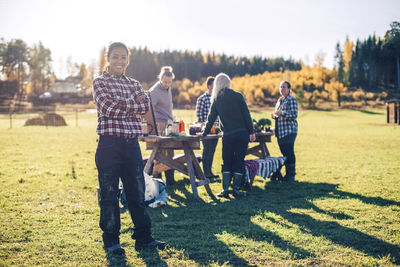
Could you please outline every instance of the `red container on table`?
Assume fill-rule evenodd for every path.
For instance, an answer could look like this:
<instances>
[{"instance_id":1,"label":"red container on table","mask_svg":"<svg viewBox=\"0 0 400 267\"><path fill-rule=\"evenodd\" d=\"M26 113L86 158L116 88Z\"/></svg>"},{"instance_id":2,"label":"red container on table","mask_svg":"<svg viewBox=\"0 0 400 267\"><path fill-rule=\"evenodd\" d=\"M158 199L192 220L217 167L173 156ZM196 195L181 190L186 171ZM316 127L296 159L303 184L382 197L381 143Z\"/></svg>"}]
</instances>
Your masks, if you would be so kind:
<instances>
[{"instance_id":1,"label":"red container on table","mask_svg":"<svg viewBox=\"0 0 400 267\"><path fill-rule=\"evenodd\" d=\"M185 130L185 128L183 120L181 119L179 123L179 132L184 132Z\"/></svg>"}]
</instances>

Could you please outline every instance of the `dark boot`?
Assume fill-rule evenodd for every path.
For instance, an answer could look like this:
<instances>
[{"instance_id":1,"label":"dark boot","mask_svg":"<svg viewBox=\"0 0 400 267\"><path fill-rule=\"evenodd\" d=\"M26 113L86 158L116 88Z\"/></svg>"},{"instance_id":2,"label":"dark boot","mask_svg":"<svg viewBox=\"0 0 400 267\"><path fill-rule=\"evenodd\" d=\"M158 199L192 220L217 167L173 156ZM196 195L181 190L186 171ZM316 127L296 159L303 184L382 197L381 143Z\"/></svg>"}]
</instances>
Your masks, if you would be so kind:
<instances>
[{"instance_id":1,"label":"dark boot","mask_svg":"<svg viewBox=\"0 0 400 267\"><path fill-rule=\"evenodd\" d=\"M284 178L285 181L290 181L288 182L295 181L295 164L287 164L286 167L286 174Z\"/></svg>"},{"instance_id":2,"label":"dark boot","mask_svg":"<svg viewBox=\"0 0 400 267\"><path fill-rule=\"evenodd\" d=\"M244 193L240 191L240 187L242 182L243 174L241 173L236 173L236 171L233 175L233 195L235 198L240 197L244 195Z\"/></svg>"},{"instance_id":3,"label":"dark boot","mask_svg":"<svg viewBox=\"0 0 400 267\"><path fill-rule=\"evenodd\" d=\"M151 240L139 241L137 240L135 244L135 247L136 251L140 251L144 249L153 248L157 248L163 250L165 247L167 243L162 241L154 240L156 239L151 238Z\"/></svg>"},{"instance_id":4,"label":"dark boot","mask_svg":"<svg viewBox=\"0 0 400 267\"><path fill-rule=\"evenodd\" d=\"M231 172L223 172L222 175L222 186L223 190L218 194L217 193L217 197L222 198L222 197L227 198L229 198L229 187L231 180Z\"/></svg>"},{"instance_id":5,"label":"dark boot","mask_svg":"<svg viewBox=\"0 0 400 267\"><path fill-rule=\"evenodd\" d=\"M108 253L110 253L116 255L121 255L125 254L125 250L124 249L120 244L115 244L117 245L114 245L110 247L104 247L105 251Z\"/></svg>"}]
</instances>

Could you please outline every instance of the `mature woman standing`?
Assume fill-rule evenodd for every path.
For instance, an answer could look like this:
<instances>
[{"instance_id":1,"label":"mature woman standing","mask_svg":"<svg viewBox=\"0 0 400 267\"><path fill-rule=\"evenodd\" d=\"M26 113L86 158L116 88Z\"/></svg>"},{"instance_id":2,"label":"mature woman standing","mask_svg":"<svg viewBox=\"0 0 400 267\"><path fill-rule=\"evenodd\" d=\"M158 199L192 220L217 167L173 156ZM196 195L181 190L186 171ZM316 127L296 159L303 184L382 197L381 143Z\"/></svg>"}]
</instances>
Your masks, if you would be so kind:
<instances>
[{"instance_id":1,"label":"mature woman standing","mask_svg":"<svg viewBox=\"0 0 400 267\"><path fill-rule=\"evenodd\" d=\"M203 136L206 136L210 131L216 118L219 116L223 133L222 144L222 156L223 160L222 171L222 192L216 196L229 198L229 186L233 175L233 196L238 197L244 195L240 190L244 167L243 164L249 141L255 141L255 137L252 120L251 116L244 98L241 94L230 89L231 81L228 75L221 73L215 77L214 86L211 98L211 106Z\"/></svg>"},{"instance_id":2,"label":"mature woman standing","mask_svg":"<svg viewBox=\"0 0 400 267\"><path fill-rule=\"evenodd\" d=\"M285 175L284 180L289 181L295 181L295 166L296 160L294 150L294 146L295 140L297 136L298 126L296 118L298 114L298 104L296 98L290 95L291 89L291 84L287 81L282 81L280 84L280 92L281 96L278 100L275 107L275 111L273 115L275 119L275 134L277 137L279 146L282 154L287 158L285 163L286 171Z\"/></svg>"},{"instance_id":3,"label":"mature woman standing","mask_svg":"<svg viewBox=\"0 0 400 267\"><path fill-rule=\"evenodd\" d=\"M167 125L168 121L174 122L174 118L172 113L173 107L171 87L172 82L175 76L172 67L168 66L163 66L158 77L159 81L151 87L149 91L154 114L157 124L162 125L163 130ZM174 184L174 170L172 169L165 172L166 180L167 184L170 185ZM170 149L169 151L165 151L165 153L174 153Z\"/></svg>"},{"instance_id":4,"label":"mature woman standing","mask_svg":"<svg viewBox=\"0 0 400 267\"><path fill-rule=\"evenodd\" d=\"M125 44L116 41L109 46L107 53L108 66L101 76L97 77L93 82L93 95L98 115L98 125L96 130L99 135L99 139L95 157L96 164L98 171L98 177L100 189L100 228L104 231L102 235L105 251L116 254L123 254L125 250L121 247L119 238L120 232L120 214L118 197L119 189L119 178L121 178L126 195L130 215L135 226L132 238L136 239L135 248L139 250L148 247L156 247L163 248L165 243L153 239L151 235L151 220L146 210L144 194L145 188L142 157L137 137L141 135L141 119L140 115L149 110L149 100L139 82L124 75L129 61L129 51Z\"/></svg>"}]
</instances>

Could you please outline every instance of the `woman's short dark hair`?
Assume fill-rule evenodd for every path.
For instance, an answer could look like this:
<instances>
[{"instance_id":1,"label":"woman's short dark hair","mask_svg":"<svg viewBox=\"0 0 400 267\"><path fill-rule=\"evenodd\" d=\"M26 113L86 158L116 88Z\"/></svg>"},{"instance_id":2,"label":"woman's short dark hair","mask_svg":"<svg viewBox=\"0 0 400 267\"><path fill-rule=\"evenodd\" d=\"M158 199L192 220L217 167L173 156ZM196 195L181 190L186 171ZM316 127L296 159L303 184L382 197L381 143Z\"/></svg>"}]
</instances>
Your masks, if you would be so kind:
<instances>
[{"instance_id":1,"label":"woman's short dark hair","mask_svg":"<svg viewBox=\"0 0 400 267\"><path fill-rule=\"evenodd\" d=\"M289 90L290 88L291 90L291 84L287 81L282 81L281 84L286 83L286 84Z\"/></svg>"},{"instance_id":2,"label":"woman's short dark hair","mask_svg":"<svg viewBox=\"0 0 400 267\"><path fill-rule=\"evenodd\" d=\"M114 42L110 44L107 51L107 57L110 57L111 53L114 49L121 48L125 50L127 53L129 57L129 50L125 44L121 42Z\"/></svg>"},{"instance_id":3,"label":"woman's short dark hair","mask_svg":"<svg viewBox=\"0 0 400 267\"><path fill-rule=\"evenodd\" d=\"M207 87L213 84L215 79L216 78L212 76L208 76L210 77L207 77L206 83Z\"/></svg>"}]
</instances>

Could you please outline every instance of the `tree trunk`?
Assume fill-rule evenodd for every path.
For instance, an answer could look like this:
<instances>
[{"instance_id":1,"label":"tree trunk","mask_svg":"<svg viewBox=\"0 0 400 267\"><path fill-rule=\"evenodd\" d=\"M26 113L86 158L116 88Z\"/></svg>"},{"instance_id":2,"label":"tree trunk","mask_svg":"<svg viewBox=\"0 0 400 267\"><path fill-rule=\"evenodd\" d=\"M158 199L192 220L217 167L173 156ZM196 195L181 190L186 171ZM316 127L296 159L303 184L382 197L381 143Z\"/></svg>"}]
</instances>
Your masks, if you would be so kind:
<instances>
[{"instance_id":1,"label":"tree trunk","mask_svg":"<svg viewBox=\"0 0 400 267\"><path fill-rule=\"evenodd\" d=\"M340 92L337 92L338 96L337 101L338 99L338 107L341 107L341 96Z\"/></svg>"}]
</instances>

